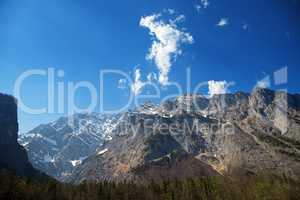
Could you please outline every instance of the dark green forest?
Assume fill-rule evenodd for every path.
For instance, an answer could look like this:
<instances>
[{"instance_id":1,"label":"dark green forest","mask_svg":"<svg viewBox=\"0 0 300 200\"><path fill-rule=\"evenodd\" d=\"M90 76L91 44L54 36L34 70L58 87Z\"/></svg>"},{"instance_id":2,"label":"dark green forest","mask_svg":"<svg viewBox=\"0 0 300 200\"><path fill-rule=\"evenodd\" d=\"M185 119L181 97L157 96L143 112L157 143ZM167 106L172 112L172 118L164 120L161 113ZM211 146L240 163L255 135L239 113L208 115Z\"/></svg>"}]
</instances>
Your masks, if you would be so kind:
<instances>
[{"instance_id":1,"label":"dark green forest","mask_svg":"<svg viewBox=\"0 0 300 200\"><path fill-rule=\"evenodd\" d=\"M204 178L190 179L183 181L166 181L159 184L152 183L145 185L139 185L132 183L112 183L108 182L94 183L83 183L79 185L74 185L62 183L54 180L40 181L32 180L16 176L12 173L5 171L0 171L0 199L15 200L54 200L58 199L65 200L120 200L133 200L137 199L146 200L188 200L192 199L207 200L261 200L284 200L289 199L293 200L300 199L300 183L283 178L273 177L249 177L245 179L234 180L230 179L221 179L210 177Z\"/></svg>"}]
</instances>

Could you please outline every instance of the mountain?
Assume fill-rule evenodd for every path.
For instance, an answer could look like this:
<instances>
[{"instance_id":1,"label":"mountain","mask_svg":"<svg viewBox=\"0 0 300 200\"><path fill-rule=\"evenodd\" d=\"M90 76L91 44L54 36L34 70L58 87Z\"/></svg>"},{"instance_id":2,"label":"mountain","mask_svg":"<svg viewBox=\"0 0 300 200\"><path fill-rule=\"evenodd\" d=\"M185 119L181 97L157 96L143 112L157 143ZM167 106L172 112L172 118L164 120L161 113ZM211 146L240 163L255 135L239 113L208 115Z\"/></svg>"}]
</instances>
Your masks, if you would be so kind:
<instances>
[{"instance_id":1,"label":"mountain","mask_svg":"<svg viewBox=\"0 0 300 200\"><path fill-rule=\"evenodd\" d=\"M71 176L69 176L64 180L78 184L83 181L99 181L103 180L148 182L152 180L157 181L168 179L180 179L203 176L240 176L267 173L299 179L300 171L300 95L287 93L282 91L272 91L267 89L257 88L250 94L241 92L230 94L219 94L210 98L200 95L184 95L172 100L168 100L157 106L148 102L135 110L126 112L113 131L114 137L99 150L76 167Z\"/></svg>"},{"instance_id":2,"label":"mountain","mask_svg":"<svg viewBox=\"0 0 300 200\"><path fill-rule=\"evenodd\" d=\"M18 130L17 107L17 103L14 97L0 93L0 169L4 169L12 171L18 175L21 176L40 178L46 177L41 173L37 170L33 168L28 159L26 151L17 141L18 135Z\"/></svg>"},{"instance_id":3,"label":"mountain","mask_svg":"<svg viewBox=\"0 0 300 200\"><path fill-rule=\"evenodd\" d=\"M112 139L111 136L111 132L114 128L117 121L118 121L119 115L102 115L95 113L91 113L89 114L78 114L68 117L62 117L52 123L40 125L27 133L22 135L19 141L28 151L29 158L33 166L49 175L58 179L62 179L69 174L70 174L74 167L78 165L86 158L92 154L106 142Z\"/></svg>"},{"instance_id":4,"label":"mountain","mask_svg":"<svg viewBox=\"0 0 300 200\"><path fill-rule=\"evenodd\" d=\"M69 181L79 183L85 180L93 181L106 180L118 182L123 181L132 181L147 182L154 178L158 181L169 178L178 179L197 176L218 175L218 173L206 164L189 155L175 139L170 134L160 133L152 134L152 130L144 127L144 121L150 120L152 119L150 115L140 114L141 115L129 113L123 117L123 121L119 123L112 140L103 147L103 149L87 159L73 171L72 177L65 180ZM179 169L182 173L177 173ZM185 173L185 177L181 175ZM159 174L166 177L161 177Z\"/></svg>"}]
</instances>

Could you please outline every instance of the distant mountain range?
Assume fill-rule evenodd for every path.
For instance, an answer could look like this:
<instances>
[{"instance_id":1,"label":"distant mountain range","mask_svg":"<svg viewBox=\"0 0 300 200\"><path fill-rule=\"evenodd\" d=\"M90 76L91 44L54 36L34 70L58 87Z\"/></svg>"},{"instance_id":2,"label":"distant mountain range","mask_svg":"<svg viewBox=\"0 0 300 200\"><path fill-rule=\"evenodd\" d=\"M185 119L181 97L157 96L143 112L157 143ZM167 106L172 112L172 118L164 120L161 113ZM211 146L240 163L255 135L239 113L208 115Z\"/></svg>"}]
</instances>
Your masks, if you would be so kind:
<instances>
[{"instance_id":1,"label":"distant mountain range","mask_svg":"<svg viewBox=\"0 0 300 200\"><path fill-rule=\"evenodd\" d=\"M41 125L37 127L25 134L21 135L19 142L27 149L30 160L34 167L58 179L61 179L70 174L77 165L81 164L82 160L95 153L99 147L100 147L106 142L112 139L111 135L112 131L115 127L119 117L119 115L102 115L95 113L90 114L78 114L68 117L63 117L51 123Z\"/></svg>"},{"instance_id":2,"label":"distant mountain range","mask_svg":"<svg viewBox=\"0 0 300 200\"><path fill-rule=\"evenodd\" d=\"M79 114L72 116L75 122L72 126L68 124L69 118L62 118L55 122L37 127L20 138L20 142L25 146L29 153L30 160L35 167L61 180L75 183L79 183L85 180L92 181L99 181L103 180L148 182L152 180L157 181L168 179L183 179L191 177L208 176L239 176L252 175L260 173L271 173L299 179L300 175L300 95L257 88L250 94L241 92L216 95L210 98L200 95L184 95L157 105L148 102L132 111L117 115Z\"/></svg>"}]
</instances>

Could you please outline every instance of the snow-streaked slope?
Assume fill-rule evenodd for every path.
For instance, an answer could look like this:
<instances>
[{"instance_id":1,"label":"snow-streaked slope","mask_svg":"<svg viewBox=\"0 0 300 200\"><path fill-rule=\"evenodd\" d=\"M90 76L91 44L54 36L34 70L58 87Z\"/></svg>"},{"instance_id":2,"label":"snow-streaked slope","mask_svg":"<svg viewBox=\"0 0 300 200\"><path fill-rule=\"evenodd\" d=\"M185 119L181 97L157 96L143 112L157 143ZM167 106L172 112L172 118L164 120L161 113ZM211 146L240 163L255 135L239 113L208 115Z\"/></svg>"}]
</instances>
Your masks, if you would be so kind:
<instances>
[{"instance_id":1,"label":"snow-streaked slope","mask_svg":"<svg viewBox=\"0 0 300 200\"><path fill-rule=\"evenodd\" d=\"M76 114L70 117L63 117L55 121L48 124L44 124L37 127L20 137L19 142L27 149L29 158L32 163L35 167L56 178L60 179L72 172L73 168L83 162L83 160L100 149L102 145L113 138L112 133L121 115L103 115L96 113L92 113L90 114Z\"/></svg>"}]
</instances>

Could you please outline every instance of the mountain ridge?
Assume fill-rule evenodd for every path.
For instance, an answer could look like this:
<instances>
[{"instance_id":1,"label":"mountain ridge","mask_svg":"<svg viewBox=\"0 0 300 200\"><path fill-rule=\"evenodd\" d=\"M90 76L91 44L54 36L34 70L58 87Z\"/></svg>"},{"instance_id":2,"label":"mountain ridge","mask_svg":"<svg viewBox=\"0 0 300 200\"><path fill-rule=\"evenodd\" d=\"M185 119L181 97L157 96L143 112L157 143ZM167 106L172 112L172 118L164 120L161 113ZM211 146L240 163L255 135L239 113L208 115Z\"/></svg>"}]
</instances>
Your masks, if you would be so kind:
<instances>
[{"instance_id":1,"label":"mountain ridge","mask_svg":"<svg viewBox=\"0 0 300 200\"><path fill-rule=\"evenodd\" d=\"M68 118L61 118L49 124L58 128L66 126L64 130L69 130L72 135L79 136L91 142L93 148L83 154L79 150L82 142L62 143L59 151L66 149L73 149L62 157L63 162L51 171L43 166L33 165L41 170L63 181L78 183L85 180L139 181L144 182L150 181L150 174L158 181L175 178L184 178L184 176L174 176L175 172L179 170L178 166L186 166L186 163L194 163L185 177L211 175L238 176L248 174L255 174L265 170L271 170L276 174L299 178L300 138L300 95L260 88L256 88L252 93L241 92L213 95L209 98L203 95L190 95L186 94L161 103L159 106L148 101L136 108L125 113L109 116L94 113L76 114L77 118L86 120L95 117L90 123L84 123L80 126L75 124L78 129L72 128L65 125ZM40 142L46 140L35 136L30 145L25 145L28 150L30 160L34 163L34 153L40 151L36 146L36 138ZM101 141L92 127L109 127L109 133ZM159 161L163 161L176 152L181 152L179 158L173 157L169 161L170 165L162 166ZM39 156L41 161L45 160L45 153L51 149L51 144L55 144L50 137L47 142L50 146ZM46 158L48 164L54 162L54 157L60 158L54 153ZM161 156L151 159L145 155L151 155L151 152L157 152ZM156 147L160 143L170 147L168 150ZM40 131L46 136L50 131L45 129L45 124ZM146 142L156 137L161 138L151 143ZM156 128L167 124L167 130ZM61 137L66 134L61 132L54 132ZM171 170L175 171L173 175L165 176ZM199 165L202 170L206 173L199 173ZM26 140L21 138L22 144L26 144ZM59 174L55 174L58 168L61 170ZM176 124L174 130L168 129ZM155 172L160 175L155 177ZM193 129L195 125L199 129Z\"/></svg>"},{"instance_id":2,"label":"mountain ridge","mask_svg":"<svg viewBox=\"0 0 300 200\"><path fill-rule=\"evenodd\" d=\"M257 88L251 94L243 93L225 94L215 95L209 99L203 96L183 95L172 101L167 101L158 106L143 105L133 111L125 113L123 118L124 126L120 122L115 130L114 139L104 146L106 153L89 158L75 169L67 181L78 183L85 180L99 181L105 179L116 181L129 180L134 180L136 169L149 169L155 172L155 166L150 164L145 156L152 147L144 141L156 135L166 134L173 138L181 146L172 148L169 153L182 150L187 154L207 165L207 169L211 168L218 174L229 176L236 176L259 173L265 171L271 171L275 174L298 178L300 174L299 150L298 143L300 138L299 134L300 126L298 119L299 115L299 96L265 89ZM162 124L172 125L174 123L178 124L173 133L168 130L154 130L150 128ZM187 134L185 123L192 126L196 122L202 129L193 131ZM160 175L156 180L175 178L171 176L162 178L164 174L167 174L168 170L161 168ZM139 171L139 180L148 178L149 173ZM197 167L191 167L191 174L196 176ZM132 126L138 130L134 134L127 126ZM286 117L287 121L282 122Z\"/></svg>"}]
</instances>

